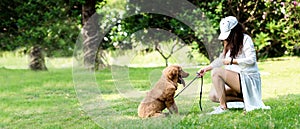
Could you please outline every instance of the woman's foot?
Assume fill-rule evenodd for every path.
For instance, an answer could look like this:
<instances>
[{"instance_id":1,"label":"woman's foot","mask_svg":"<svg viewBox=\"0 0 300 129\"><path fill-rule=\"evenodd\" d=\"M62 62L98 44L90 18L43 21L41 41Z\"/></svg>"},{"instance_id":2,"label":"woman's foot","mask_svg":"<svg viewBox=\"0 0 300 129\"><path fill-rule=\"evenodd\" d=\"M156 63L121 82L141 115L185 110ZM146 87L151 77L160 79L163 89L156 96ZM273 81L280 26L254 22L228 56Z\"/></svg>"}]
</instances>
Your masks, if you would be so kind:
<instances>
[{"instance_id":1,"label":"woman's foot","mask_svg":"<svg viewBox=\"0 0 300 129\"><path fill-rule=\"evenodd\" d=\"M211 112L207 114L210 114L208 115L217 114L221 114L228 111L227 108L224 108L220 106L216 108L215 107L214 111Z\"/></svg>"}]
</instances>

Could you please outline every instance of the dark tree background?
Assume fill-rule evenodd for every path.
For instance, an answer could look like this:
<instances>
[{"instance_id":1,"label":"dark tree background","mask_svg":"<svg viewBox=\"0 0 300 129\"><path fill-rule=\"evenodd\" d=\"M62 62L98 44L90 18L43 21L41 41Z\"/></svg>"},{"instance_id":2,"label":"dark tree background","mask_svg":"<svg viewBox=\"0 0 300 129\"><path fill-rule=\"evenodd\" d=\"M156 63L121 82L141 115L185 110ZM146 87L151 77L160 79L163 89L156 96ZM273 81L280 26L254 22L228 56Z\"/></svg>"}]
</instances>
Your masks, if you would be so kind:
<instances>
[{"instance_id":1,"label":"dark tree background","mask_svg":"<svg viewBox=\"0 0 300 129\"><path fill-rule=\"evenodd\" d=\"M138 11L138 8L134 8L126 9L126 7L138 0L130 0L106 8L107 0L67 0L53 1L31 0L2 0L0 4L0 51L11 51L23 48L24 52L28 51L32 46L41 46L47 57L70 56L73 54L74 46L77 37L83 30L92 32L90 36L97 33L97 23L92 23L95 28L90 27L85 23L91 16L95 12L106 12L107 15L123 15L116 11L111 11L110 9L114 10L114 7L124 6L126 11ZM213 29L219 32L219 22L223 17L231 15L236 16L241 23L246 27L247 33L253 37L259 58L276 57L286 55L300 55L299 49L300 31L299 19L300 17L300 6L299 1L292 0L286 1L263 0L245 1L219 0L187 0L197 6L198 11L202 11L210 22ZM209 57L203 44L204 40L199 36L199 32L195 32L185 24L173 18L159 14L144 13L125 18L119 17L114 25L109 27L109 32L105 34L105 37L97 37L93 39L101 41L100 46L101 50L113 50L125 47L135 47L130 43L122 41L136 31L149 28L159 28L175 34L183 40L185 44L191 45L193 49ZM89 53L94 47L89 44L85 44L86 64L91 63L94 59L88 58L96 55L99 63L103 63L98 58L103 56L99 50L95 53ZM110 18L104 18L104 13L95 18L102 22ZM146 51L156 50L150 47ZM162 3L167 1L158 1Z\"/></svg>"},{"instance_id":2,"label":"dark tree background","mask_svg":"<svg viewBox=\"0 0 300 129\"><path fill-rule=\"evenodd\" d=\"M31 0L2 0L0 4L0 46L0 50L9 50L9 51L24 47L28 49L32 46L37 45L41 46L45 52L47 56L68 56L72 55L74 44L79 33L78 23L82 22L81 21L81 6L84 2L81 0L67 0L53 1Z\"/></svg>"}]
</instances>

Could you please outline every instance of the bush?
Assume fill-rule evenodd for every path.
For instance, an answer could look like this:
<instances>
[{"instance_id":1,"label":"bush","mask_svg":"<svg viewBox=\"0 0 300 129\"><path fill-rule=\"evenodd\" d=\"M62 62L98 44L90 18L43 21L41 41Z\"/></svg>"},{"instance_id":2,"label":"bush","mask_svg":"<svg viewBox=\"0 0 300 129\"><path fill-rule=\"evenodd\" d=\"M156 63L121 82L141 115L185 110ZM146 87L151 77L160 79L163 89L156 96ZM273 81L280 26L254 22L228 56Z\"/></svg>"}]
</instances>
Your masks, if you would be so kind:
<instances>
[{"instance_id":1,"label":"bush","mask_svg":"<svg viewBox=\"0 0 300 129\"><path fill-rule=\"evenodd\" d=\"M81 11L79 8L80 2L76 2L75 0L70 0L69 2L63 1L50 1L32 0L28 0L24 2L20 2L17 0L5 0L1 2L0 7L6 12L0 14L2 18L0 20L0 25L1 29L0 34L0 50L14 50L21 47L29 48L34 45L38 45L43 46L44 51L47 53L47 56L68 56L72 55L75 42L79 32L78 24L80 24L80 15Z\"/></svg>"}]
</instances>

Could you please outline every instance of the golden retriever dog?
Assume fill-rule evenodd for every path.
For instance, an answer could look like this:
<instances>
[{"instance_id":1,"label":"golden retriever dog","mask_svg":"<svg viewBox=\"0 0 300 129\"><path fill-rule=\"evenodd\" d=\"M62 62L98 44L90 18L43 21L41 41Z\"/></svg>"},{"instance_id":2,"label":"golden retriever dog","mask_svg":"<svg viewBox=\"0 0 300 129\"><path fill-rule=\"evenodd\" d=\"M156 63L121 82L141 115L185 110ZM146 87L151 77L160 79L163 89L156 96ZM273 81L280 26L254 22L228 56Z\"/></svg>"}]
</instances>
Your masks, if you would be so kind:
<instances>
[{"instance_id":1,"label":"golden retriever dog","mask_svg":"<svg viewBox=\"0 0 300 129\"><path fill-rule=\"evenodd\" d=\"M178 109L176 104L175 103L174 99L175 91L177 90L178 84L179 83L184 85L185 87L185 83L183 79L189 76L189 73L183 71L181 67L176 65L175 65L167 67L163 70L163 74L156 84L155 85L153 89L147 93L146 97L143 99L138 108L138 116L142 118L166 116L167 115L162 113L162 111L166 108L168 109L170 114L174 114L172 113L178 114Z\"/></svg>"}]
</instances>

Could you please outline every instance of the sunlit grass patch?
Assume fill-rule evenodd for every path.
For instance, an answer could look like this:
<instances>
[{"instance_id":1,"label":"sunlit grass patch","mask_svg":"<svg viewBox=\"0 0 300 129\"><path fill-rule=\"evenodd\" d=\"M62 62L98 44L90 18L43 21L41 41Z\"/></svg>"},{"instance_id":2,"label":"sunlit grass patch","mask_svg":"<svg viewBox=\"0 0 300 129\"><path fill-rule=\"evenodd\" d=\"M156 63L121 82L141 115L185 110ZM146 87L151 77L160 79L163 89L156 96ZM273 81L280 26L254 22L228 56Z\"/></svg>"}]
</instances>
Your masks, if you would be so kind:
<instances>
[{"instance_id":1,"label":"sunlit grass patch","mask_svg":"<svg viewBox=\"0 0 300 129\"><path fill-rule=\"evenodd\" d=\"M259 63L259 67L261 70L262 86L263 94L262 94L264 99L269 98L273 98L279 95L296 94L300 94L300 86L299 88L300 80L300 58L298 57L294 57L290 58L280 58L267 61Z\"/></svg>"}]
</instances>

